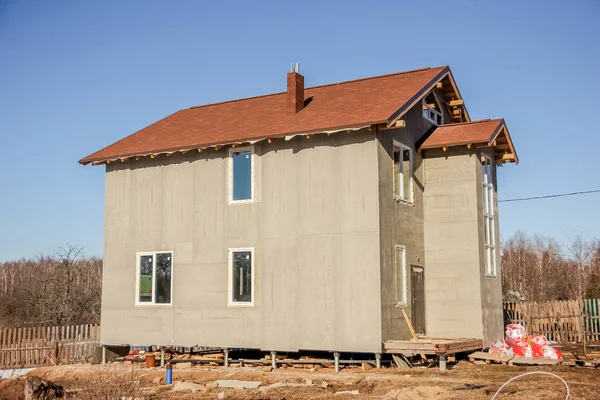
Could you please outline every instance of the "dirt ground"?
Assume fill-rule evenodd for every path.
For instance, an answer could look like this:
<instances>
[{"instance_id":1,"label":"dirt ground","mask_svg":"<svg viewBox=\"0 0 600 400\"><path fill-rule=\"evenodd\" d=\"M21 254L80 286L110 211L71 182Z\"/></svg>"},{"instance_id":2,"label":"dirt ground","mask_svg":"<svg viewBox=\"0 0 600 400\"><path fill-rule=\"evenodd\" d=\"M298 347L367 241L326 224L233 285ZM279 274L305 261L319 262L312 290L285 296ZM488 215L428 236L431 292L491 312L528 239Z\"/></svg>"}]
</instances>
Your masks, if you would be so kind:
<instances>
[{"instance_id":1,"label":"dirt ground","mask_svg":"<svg viewBox=\"0 0 600 400\"><path fill-rule=\"evenodd\" d=\"M159 368L147 369L132 365L112 364L105 366L77 365L40 368L30 372L27 377L13 378L0 382L0 399L22 399L25 381L34 377L62 385L67 392L73 393L69 398L118 398L122 396L149 399L217 399L221 392L228 399L350 399L387 399L408 400L459 399L464 400L491 399L494 393L505 381L524 372L537 371L547 371L557 374L568 382L572 399L600 399L600 370L580 367L522 367L495 365L476 365L462 360L450 370L443 373L436 369L415 368L411 369L383 368L363 372L361 368L346 368L336 374L332 369L309 370L290 368L266 371L259 367L228 368L220 367L196 367L173 370L173 381L177 384L170 388L164 385L165 371ZM558 379L544 376L529 376L509 384L510 392L497 397L511 399L565 399L566 389ZM262 383L258 389L231 389L215 387L218 379L257 381ZM176 390L182 381L195 390ZM103 391L116 385L121 387L109 394ZM357 390L358 394L335 394L339 392ZM265 387L277 383L297 386Z\"/></svg>"}]
</instances>

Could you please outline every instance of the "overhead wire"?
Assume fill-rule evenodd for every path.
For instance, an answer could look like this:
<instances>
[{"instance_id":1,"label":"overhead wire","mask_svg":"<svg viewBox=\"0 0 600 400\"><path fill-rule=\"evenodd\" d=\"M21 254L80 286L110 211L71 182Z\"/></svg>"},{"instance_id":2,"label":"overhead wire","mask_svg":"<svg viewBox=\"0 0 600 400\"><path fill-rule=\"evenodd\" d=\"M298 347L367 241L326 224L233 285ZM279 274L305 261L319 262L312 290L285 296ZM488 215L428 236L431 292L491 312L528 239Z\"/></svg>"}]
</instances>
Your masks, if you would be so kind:
<instances>
[{"instance_id":1,"label":"overhead wire","mask_svg":"<svg viewBox=\"0 0 600 400\"><path fill-rule=\"evenodd\" d=\"M593 189L595 190L582 191L566 193L546 195L542 196L538 196L521 198L506 199L498 200L498 202L512 202L523 201L543 199L570 196L588 194L595 193L599 193L600 189Z\"/></svg>"}]
</instances>

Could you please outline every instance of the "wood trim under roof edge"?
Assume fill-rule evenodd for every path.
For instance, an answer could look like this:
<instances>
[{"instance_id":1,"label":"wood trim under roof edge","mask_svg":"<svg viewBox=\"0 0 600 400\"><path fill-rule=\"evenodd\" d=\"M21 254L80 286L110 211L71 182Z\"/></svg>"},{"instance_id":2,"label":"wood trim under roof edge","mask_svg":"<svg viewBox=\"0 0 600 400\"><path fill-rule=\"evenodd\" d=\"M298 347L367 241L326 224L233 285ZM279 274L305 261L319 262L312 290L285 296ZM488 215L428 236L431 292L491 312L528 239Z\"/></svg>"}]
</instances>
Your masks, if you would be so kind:
<instances>
[{"instance_id":1,"label":"wood trim under roof edge","mask_svg":"<svg viewBox=\"0 0 600 400\"><path fill-rule=\"evenodd\" d=\"M151 152L122 154L111 157L101 157L90 159L82 159L77 162L84 166L91 164L94 166L101 165L111 162L134 157L145 157L153 155L155 156L167 153L185 152L200 148L204 149L208 148L228 146L234 144L251 143L255 143L269 139L283 139L287 136L295 136L319 134L333 131L338 132L349 129L354 131L356 127L365 128L368 126L376 126L387 122L385 119L380 121L375 121L336 127L323 128L315 130L305 131L299 131L290 133L280 134L262 137L245 139L236 141L189 146L150 151Z\"/></svg>"},{"instance_id":2,"label":"wood trim under roof edge","mask_svg":"<svg viewBox=\"0 0 600 400\"><path fill-rule=\"evenodd\" d=\"M470 116L459 91L458 87L456 84L449 66L447 66L422 89L400 108L389 117L387 123L388 127L391 127L395 122L401 118L416 104L432 90L436 87L435 86L445 78L448 77L458 100L462 100L463 102L463 108L465 112L466 122L471 122Z\"/></svg>"},{"instance_id":3,"label":"wood trim under roof edge","mask_svg":"<svg viewBox=\"0 0 600 400\"><path fill-rule=\"evenodd\" d=\"M445 143L433 146L418 146L418 152L429 150L451 147L478 145L481 147L497 147L493 143L498 137L498 136L504 132L510 153L503 153L500 160L502 163L507 162L514 162L517 166L519 163L519 159L504 119L502 118L494 132L486 142L485 140L479 141L468 141L452 143ZM513 156L508 158L503 157L506 155Z\"/></svg>"}]
</instances>

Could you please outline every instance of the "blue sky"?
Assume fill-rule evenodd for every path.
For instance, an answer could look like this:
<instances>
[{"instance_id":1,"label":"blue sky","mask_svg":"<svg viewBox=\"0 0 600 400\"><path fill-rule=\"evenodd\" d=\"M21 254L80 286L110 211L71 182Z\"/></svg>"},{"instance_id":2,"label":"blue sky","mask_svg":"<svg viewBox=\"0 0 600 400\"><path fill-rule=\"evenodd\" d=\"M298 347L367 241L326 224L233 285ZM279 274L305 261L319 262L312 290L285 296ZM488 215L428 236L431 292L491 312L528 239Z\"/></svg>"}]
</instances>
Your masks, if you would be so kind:
<instances>
[{"instance_id":1,"label":"blue sky","mask_svg":"<svg viewBox=\"0 0 600 400\"><path fill-rule=\"evenodd\" d=\"M66 242L81 245L87 255L102 255L103 240L104 167L78 166L77 160L181 108L285 90L285 75L291 62L300 62L307 86L317 85L430 66L450 65L472 118L505 117L522 164L504 166L499 173L500 199L600 188L598 108L600 51L600 1L501 1L495 2L411 1L214 1L0 1L0 261L51 253ZM500 229L505 238L520 229L527 233L553 236L563 243L568 236L600 237L599 194L538 201L501 204Z\"/></svg>"}]
</instances>

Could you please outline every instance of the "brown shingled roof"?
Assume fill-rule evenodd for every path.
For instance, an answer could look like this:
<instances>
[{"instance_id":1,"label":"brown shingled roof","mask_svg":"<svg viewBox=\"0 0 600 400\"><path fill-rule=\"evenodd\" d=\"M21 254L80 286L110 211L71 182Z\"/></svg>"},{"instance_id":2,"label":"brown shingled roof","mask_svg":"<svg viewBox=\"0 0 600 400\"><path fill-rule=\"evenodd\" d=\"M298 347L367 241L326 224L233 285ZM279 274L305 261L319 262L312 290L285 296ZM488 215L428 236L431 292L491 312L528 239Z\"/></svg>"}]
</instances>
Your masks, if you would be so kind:
<instances>
[{"instance_id":1,"label":"brown shingled roof","mask_svg":"<svg viewBox=\"0 0 600 400\"><path fill-rule=\"evenodd\" d=\"M495 119L493 120L488 119L477 121L447 125L443 125L436 128L430 136L421 144L421 149L438 148L445 146L452 146L486 142L491 143L493 138L496 136L504 123L504 119Z\"/></svg>"},{"instance_id":2,"label":"brown shingled roof","mask_svg":"<svg viewBox=\"0 0 600 400\"><path fill-rule=\"evenodd\" d=\"M478 144L482 145L495 147L497 150L498 159L504 162L514 162L518 163L518 158L506 126L504 119L483 120L439 126L424 140L420 147L423 150L427 149L442 148L465 145L474 145Z\"/></svg>"},{"instance_id":3,"label":"brown shingled roof","mask_svg":"<svg viewBox=\"0 0 600 400\"><path fill-rule=\"evenodd\" d=\"M132 156L233 143L277 137L299 133L319 132L341 128L388 122L398 118L437 82L449 73L449 67L436 67L315 87L305 89L305 99L311 101L297 114L287 114L286 92L189 108L177 112L80 160L83 165L93 162Z\"/></svg>"}]
</instances>

